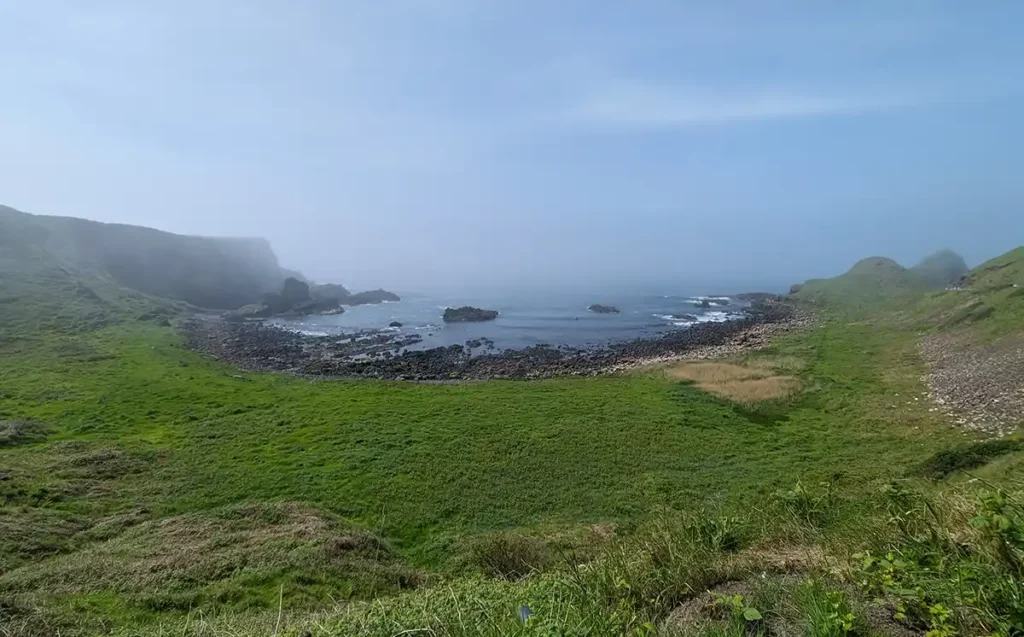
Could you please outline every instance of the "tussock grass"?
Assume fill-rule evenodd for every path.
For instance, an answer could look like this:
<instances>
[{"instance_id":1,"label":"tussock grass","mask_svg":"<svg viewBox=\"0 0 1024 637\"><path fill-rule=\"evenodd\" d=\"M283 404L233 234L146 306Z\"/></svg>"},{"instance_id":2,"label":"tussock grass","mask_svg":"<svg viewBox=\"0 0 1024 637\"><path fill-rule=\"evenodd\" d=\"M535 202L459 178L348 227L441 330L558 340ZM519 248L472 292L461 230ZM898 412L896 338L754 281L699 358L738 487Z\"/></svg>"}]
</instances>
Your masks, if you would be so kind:
<instances>
[{"instance_id":1,"label":"tussock grass","mask_svg":"<svg viewBox=\"0 0 1024 637\"><path fill-rule=\"evenodd\" d=\"M140 523L109 539L72 553L48 561L36 568L16 569L0 578L0 591L17 599L43 603L49 598L58 598L104 590L126 595L136 604L155 611L188 610L214 598L226 602L249 600L245 603L268 606L273 603L273 589L264 585L279 579L285 583L300 579L312 598L318 583L349 581L368 595L417 585L422 578L396 561L390 545L373 535L321 511L293 503L253 503ZM332 595L344 597L344 590L331 586ZM324 600L331 599L324 589Z\"/></svg>"}]
</instances>

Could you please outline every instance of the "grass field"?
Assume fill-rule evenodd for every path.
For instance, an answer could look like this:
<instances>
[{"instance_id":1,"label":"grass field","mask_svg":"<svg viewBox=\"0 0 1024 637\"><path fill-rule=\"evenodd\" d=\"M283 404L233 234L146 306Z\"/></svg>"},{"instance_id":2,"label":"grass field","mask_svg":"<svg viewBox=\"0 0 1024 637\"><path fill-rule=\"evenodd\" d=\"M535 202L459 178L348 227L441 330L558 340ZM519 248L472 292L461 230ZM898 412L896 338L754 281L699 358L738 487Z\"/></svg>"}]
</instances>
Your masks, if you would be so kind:
<instances>
[{"instance_id":1,"label":"grass field","mask_svg":"<svg viewBox=\"0 0 1024 637\"><path fill-rule=\"evenodd\" d=\"M978 499L978 484L965 483L963 468L1012 488L1022 472L1019 447L975 447L976 437L952 427L928 404L917 346L923 316L950 302L928 296L917 315L848 315L826 304L810 327L717 368L690 367L603 378L449 384L317 382L285 376L244 373L186 350L174 328L130 320L79 333L38 328L0 343L0 635L87 634L323 635L472 634L762 634L773 631L821 635L885 634L888 629L1013 632L1014 617L991 610L1014 601L1018 544L1000 525L1017 532L1023 523L1013 503ZM993 330L1004 330L1017 306L1011 287L978 297L996 307ZM998 597L981 599L948 588L954 567L989 585ZM791 378L783 392L713 393L715 385ZM885 622L867 600L888 599ZM928 565L927 576L894 563ZM992 527L966 524L977 511ZM518 612L524 603L536 616L524 622ZM953 536L971 552L950 548ZM917 597L900 597L903 584Z\"/></svg>"}]
</instances>

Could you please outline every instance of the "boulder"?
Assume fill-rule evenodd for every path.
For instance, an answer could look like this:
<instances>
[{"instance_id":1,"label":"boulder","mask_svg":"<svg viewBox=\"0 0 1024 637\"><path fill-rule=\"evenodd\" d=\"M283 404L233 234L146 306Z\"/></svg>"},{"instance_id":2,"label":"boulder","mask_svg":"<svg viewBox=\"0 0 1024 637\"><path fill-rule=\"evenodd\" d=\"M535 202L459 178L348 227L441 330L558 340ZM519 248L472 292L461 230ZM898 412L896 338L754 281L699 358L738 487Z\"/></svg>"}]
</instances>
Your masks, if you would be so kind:
<instances>
[{"instance_id":1,"label":"boulder","mask_svg":"<svg viewBox=\"0 0 1024 637\"><path fill-rule=\"evenodd\" d=\"M493 320L497 318L499 314L497 311L464 306L459 308L447 308L444 313L442 319L445 323L460 322L483 322Z\"/></svg>"},{"instance_id":2,"label":"boulder","mask_svg":"<svg viewBox=\"0 0 1024 637\"><path fill-rule=\"evenodd\" d=\"M617 307L609 305L595 304L591 304L588 309L589 311L601 314L617 314L621 312Z\"/></svg>"},{"instance_id":3,"label":"boulder","mask_svg":"<svg viewBox=\"0 0 1024 637\"><path fill-rule=\"evenodd\" d=\"M404 327L402 323L398 321L393 321L389 323L389 327L395 328L399 328Z\"/></svg>"}]
</instances>

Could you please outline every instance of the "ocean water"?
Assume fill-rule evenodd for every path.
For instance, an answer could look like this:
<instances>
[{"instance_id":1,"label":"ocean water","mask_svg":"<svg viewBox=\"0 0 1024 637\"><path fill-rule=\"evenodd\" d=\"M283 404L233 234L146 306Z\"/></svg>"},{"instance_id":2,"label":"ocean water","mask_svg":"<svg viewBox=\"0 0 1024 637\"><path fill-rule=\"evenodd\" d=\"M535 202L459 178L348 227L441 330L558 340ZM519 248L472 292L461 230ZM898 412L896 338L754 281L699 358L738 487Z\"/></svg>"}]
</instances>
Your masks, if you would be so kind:
<instances>
[{"instance_id":1,"label":"ocean water","mask_svg":"<svg viewBox=\"0 0 1024 637\"><path fill-rule=\"evenodd\" d=\"M496 297L470 297L410 295L398 302L348 307L345 314L276 321L283 327L317 335L348 334L367 330L400 332L422 336L423 341L409 349L421 349L465 343L470 339L490 338L497 349L519 349L540 344L586 348L643 337L654 337L672 330L686 329L697 323L724 321L741 317L748 303L724 296L653 295L619 295L614 298L603 298L551 294ZM496 320L482 323L444 323L441 317L446 307L459 307L466 305L495 310L500 314ZM586 309L593 303L617 306L620 314L597 314ZM709 308L696 307L705 298L715 305ZM391 321L403 323L402 328L388 328ZM673 317L684 314L694 316L692 320Z\"/></svg>"}]
</instances>

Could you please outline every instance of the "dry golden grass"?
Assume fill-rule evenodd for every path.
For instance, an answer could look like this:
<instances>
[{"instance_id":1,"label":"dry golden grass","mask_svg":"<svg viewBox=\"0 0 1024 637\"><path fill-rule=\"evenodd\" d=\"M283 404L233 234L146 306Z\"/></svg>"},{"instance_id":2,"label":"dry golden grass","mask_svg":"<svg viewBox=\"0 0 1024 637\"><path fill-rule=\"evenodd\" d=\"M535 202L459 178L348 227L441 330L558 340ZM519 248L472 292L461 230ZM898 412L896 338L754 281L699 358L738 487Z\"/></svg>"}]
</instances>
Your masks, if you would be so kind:
<instances>
[{"instance_id":1,"label":"dry golden grass","mask_svg":"<svg viewBox=\"0 0 1024 637\"><path fill-rule=\"evenodd\" d=\"M666 369L666 374L671 378L690 381L702 389L735 401L747 404L788 397L800 390L800 381L796 377L785 375L775 375L773 366L768 362L760 362L750 365L743 365L728 363L702 362L698 363L684 363ZM794 365L787 363L786 368L793 369Z\"/></svg>"},{"instance_id":2,"label":"dry golden grass","mask_svg":"<svg viewBox=\"0 0 1024 637\"><path fill-rule=\"evenodd\" d=\"M786 398L796 393L800 387L799 379L789 376L775 376L767 378L725 382L707 385L700 385L703 389L738 402L747 403L753 403L776 399Z\"/></svg>"},{"instance_id":3,"label":"dry golden grass","mask_svg":"<svg viewBox=\"0 0 1024 637\"><path fill-rule=\"evenodd\" d=\"M720 383L764 378L771 375L771 370L760 366L754 367L727 363L709 362L682 363L668 369L667 374L672 378L691 381L698 384Z\"/></svg>"}]
</instances>

